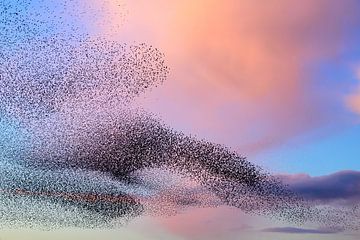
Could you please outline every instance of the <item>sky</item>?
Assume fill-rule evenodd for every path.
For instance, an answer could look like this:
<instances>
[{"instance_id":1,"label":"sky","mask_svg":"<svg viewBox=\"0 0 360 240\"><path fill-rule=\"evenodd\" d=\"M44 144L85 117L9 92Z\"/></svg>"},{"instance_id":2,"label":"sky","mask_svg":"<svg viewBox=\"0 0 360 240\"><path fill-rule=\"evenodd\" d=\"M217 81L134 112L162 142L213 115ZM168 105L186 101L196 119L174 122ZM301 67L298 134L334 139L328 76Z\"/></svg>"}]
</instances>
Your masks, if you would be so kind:
<instances>
[{"instance_id":1,"label":"sky","mask_svg":"<svg viewBox=\"0 0 360 240\"><path fill-rule=\"evenodd\" d=\"M115 37L121 38L130 35L134 41L148 41L157 46L161 46L170 64L171 74L168 81L154 95L155 100L149 104L149 108L160 115L172 126L208 139L228 145L257 161L269 166L276 165L275 171L282 171L294 165L292 172L308 172L314 175L326 174L343 169L359 169L355 145L357 141L359 114L359 69L356 55L360 50L356 43L358 35L356 31L359 21L356 11L359 4L355 1L338 2L334 1L306 1L297 3L293 1L271 1L259 4L255 1L228 1L221 3L214 1L177 1L171 4L165 4L163 0L150 4L139 1L128 3L129 12L128 21ZM326 162L330 169L322 170L322 164L313 164L318 161ZM306 147L306 151L298 150L307 155L305 160L296 150ZM337 146L335 155L325 146ZM274 153L270 158L262 155ZM336 155L341 155L344 159L340 160Z\"/></svg>"},{"instance_id":2,"label":"sky","mask_svg":"<svg viewBox=\"0 0 360 240\"><path fill-rule=\"evenodd\" d=\"M358 204L360 200L360 85L360 2L355 0L302 0L271 0L267 1L239 0L176 0L172 1L160 0L122 0L92 0L76 6L62 21L73 22L78 26L77 33L89 32L92 37L98 36L123 43L148 43L161 51L170 70L168 78L163 84L137 100L146 109L160 117L166 124L177 130L197 137L228 146L271 173L281 176L297 191L319 202L335 204ZM169 217L139 217L124 227L112 230L60 229L51 231L0 229L0 240L15 239L162 239L325 239L358 239L358 232L318 228L314 226L295 226L289 223L246 214L237 209L223 206L218 208L189 209L182 213ZM67 28L55 21L56 28L71 32ZM92 9L98 10L96 19L90 18ZM54 8L54 2L50 0L49 7Z\"/></svg>"}]
</instances>

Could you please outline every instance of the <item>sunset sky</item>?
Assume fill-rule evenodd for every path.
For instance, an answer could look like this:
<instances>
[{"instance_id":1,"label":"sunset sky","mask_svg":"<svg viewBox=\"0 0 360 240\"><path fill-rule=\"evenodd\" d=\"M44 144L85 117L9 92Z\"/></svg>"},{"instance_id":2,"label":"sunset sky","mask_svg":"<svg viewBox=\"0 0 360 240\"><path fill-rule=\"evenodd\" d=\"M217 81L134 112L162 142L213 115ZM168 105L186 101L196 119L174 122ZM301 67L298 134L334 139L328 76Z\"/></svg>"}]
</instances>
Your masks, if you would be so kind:
<instances>
[{"instance_id":1,"label":"sunset sky","mask_svg":"<svg viewBox=\"0 0 360 240\"><path fill-rule=\"evenodd\" d=\"M177 130L197 137L228 146L271 173L283 176L301 191L319 201L335 201L360 204L360 127L360 0L271 0L267 1L241 0L122 0L107 0L105 8L93 20L87 12L89 4L93 10L102 0L92 0L77 6L73 13L65 16L66 21L75 21L83 31L94 37L99 36L124 43L147 43L159 49L165 56L165 60L170 69L170 75L162 85L143 96L137 101L146 109L160 117L166 124ZM195 239L201 240L222 239L255 239L345 239L354 240L359 238L359 233L330 229L320 229L315 226L297 226L293 224L245 214L238 210L226 206L212 209L190 209L173 217L138 217L123 228L112 230L93 230L61 229L52 231L22 230L0 230L0 240L92 239L163 239L172 240ZM335 192L330 198L325 192ZM66 30L66 26L58 26L59 29Z\"/></svg>"}]
</instances>

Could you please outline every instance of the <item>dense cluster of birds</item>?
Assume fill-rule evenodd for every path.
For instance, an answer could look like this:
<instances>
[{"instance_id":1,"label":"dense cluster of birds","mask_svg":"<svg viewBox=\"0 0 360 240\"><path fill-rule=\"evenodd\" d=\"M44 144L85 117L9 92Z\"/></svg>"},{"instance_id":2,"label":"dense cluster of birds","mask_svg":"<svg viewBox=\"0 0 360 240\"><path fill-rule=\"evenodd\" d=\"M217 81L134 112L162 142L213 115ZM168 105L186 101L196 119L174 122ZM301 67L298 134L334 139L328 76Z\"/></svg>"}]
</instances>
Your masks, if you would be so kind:
<instances>
[{"instance_id":1,"label":"dense cluster of birds","mask_svg":"<svg viewBox=\"0 0 360 240\"><path fill-rule=\"evenodd\" d=\"M112 41L100 36L93 36L80 28L77 12L86 10L83 17L87 21L100 18L103 8L86 5L87 1L75 0L59 1L3 0L0 4L0 214L0 226L23 227L106 227L120 224L142 214L169 215L190 207L214 207L225 204L238 208L248 213L265 215L300 223L311 220L327 224L330 218L332 223L347 224L342 220L346 214L329 215L329 211L312 206L291 191L277 179L251 163L242 156L224 146L195 138L176 131L162 123L157 117L131 104L137 96L161 84L169 74L164 55L157 49L147 44L129 44ZM60 6L63 11L59 15L52 11Z\"/></svg>"}]
</instances>

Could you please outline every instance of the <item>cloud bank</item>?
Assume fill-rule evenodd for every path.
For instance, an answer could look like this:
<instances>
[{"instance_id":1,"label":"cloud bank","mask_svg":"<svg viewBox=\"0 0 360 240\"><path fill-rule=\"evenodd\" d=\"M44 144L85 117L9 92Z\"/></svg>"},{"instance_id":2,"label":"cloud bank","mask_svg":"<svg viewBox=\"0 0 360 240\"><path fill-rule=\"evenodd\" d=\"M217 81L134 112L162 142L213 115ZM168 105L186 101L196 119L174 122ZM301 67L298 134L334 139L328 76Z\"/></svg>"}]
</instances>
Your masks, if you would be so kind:
<instances>
[{"instance_id":1,"label":"cloud bank","mask_svg":"<svg viewBox=\"0 0 360 240\"><path fill-rule=\"evenodd\" d=\"M360 183L360 172L354 171L341 171L329 175L314 177L305 174L293 175L285 175L279 177L286 183L287 183L292 190L305 198L315 202L324 203L334 204L339 203L343 205L355 205L360 203L360 193L359 189Z\"/></svg>"}]
</instances>

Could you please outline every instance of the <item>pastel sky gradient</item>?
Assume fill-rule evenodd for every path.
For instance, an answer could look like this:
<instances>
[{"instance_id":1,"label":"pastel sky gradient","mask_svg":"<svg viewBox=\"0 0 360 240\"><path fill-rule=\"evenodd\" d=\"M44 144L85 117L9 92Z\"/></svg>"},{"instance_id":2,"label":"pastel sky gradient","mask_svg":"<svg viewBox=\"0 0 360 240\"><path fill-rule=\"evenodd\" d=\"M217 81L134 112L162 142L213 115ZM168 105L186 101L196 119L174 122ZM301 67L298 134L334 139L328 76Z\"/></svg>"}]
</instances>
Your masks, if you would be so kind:
<instances>
[{"instance_id":1,"label":"pastel sky gradient","mask_svg":"<svg viewBox=\"0 0 360 240\"><path fill-rule=\"evenodd\" d=\"M89 19L83 17L83 24L92 30L92 34L123 42L149 43L164 53L171 72L167 82L139 100L147 109L161 117L166 123L177 130L229 146L271 172L284 175L287 181L295 181L295 186L331 191L324 183L330 179L337 186L356 190L342 193L350 197L334 196L331 200L360 201L360 178L356 176L360 168L360 37L360 0L271 0L267 1L253 0L122 0L106 0L108 8L96 24ZM312 226L296 229L284 222L276 222L260 217L249 216L235 209L224 207L216 209L194 209L173 217L166 218L144 217L137 219L126 227L116 230L87 230L63 229L51 232L20 230L0 230L0 240L15 239L108 239L200 239L288 239L359 239L357 233L334 232L321 229L306 231ZM353 182L349 183L339 178L339 172L351 178ZM318 201L325 201L325 196L318 196ZM98 4L99 0L91 0L91 4ZM126 7L117 8L119 4Z\"/></svg>"},{"instance_id":2,"label":"pastel sky gradient","mask_svg":"<svg viewBox=\"0 0 360 240\"><path fill-rule=\"evenodd\" d=\"M359 11L359 1L294 1L280 0L263 2L253 1L214 1L210 0L190 1L174 1L170 2L158 0L150 2L138 0L126 2L129 14L124 25L116 31L112 28L103 28L109 37L124 41L149 42L160 48L165 54L171 69L171 75L168 81L145 100L152 111L159 114L170 125L180 130L228 145L275 171L309 172L314 175L326 174L343 169L359 169L360 165L357 160L356 147L349 147L358 142L359 104L360 88L358 55L360 47L356 44L360 33L356 31L360 23ZM338 149L330 148L348 156L341 160L326 147L319 146L338 146ZM337 167L325 171L316 165L317 160ZM296 150L300 148L307 149L301 152L307 156L301 164L295 163L296 168L290 167L301 158ZM286 155L286 159L278 160L282 155ZM272 158L273 152L278 157Z\"/></svg>"}]
</instances>

